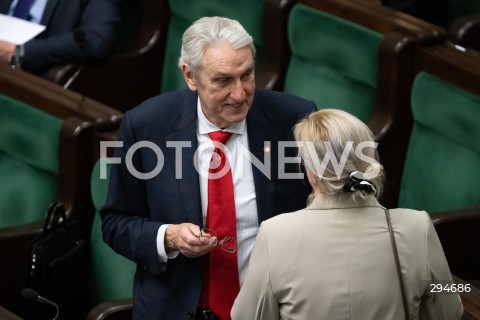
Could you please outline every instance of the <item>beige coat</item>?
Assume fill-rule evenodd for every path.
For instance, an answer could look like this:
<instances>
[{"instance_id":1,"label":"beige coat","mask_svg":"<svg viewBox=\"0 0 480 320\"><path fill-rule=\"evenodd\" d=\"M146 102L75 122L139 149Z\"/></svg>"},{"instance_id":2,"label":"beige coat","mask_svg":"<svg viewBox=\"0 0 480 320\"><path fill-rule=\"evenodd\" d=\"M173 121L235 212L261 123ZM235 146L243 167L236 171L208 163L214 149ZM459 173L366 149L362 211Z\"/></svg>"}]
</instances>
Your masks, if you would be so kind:
<instances>
[{"instance_id":1,"label":"beige coat","mask_svg":"<svg viewBox=\"0 0 480 320\"><path fill-rule=\"evenodd\" d=\"M246 279L234 304L231 315L234 320L274 319L375 320L405 320L401 292L384 210L374 197L370 196L356 203L348 197L337 200L324 196L317 199L306 209L277 216L262 223L252 253ZM442 294L424 295L425 290L429 288L428 281L435 283L441 280L453 280L438 237L427 213L405 209L391 209L390 214L399 253L400 262L408 300L409 319L456 320L461 318L463 308L458 294Z\"/></svg>"}]
</instances>

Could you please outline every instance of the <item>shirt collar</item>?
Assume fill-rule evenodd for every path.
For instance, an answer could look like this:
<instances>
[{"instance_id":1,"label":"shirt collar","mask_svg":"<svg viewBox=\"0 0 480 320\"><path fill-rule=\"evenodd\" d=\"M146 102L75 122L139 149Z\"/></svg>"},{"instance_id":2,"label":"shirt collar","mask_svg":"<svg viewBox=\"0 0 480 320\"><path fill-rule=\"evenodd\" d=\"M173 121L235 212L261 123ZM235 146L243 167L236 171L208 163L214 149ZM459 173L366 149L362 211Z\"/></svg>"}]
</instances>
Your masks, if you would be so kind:
<instances>
[{"instance_id":1,"label":"shirt collar","mask_svg":"<svg viewBox=\"0 0 480 320\"><path fill-rule=\"evenodd\" d=\"M209 121L206 117L201 107L200 99L198 97L197 102L197 108L198 130L198 134L207 134L211 132L222 130ZM245 133L246 127L246 119L238 123L234 123L226 129L222 129L227 132L231 132L237 134L241 134Z\"/></svg>"}]
</instances>

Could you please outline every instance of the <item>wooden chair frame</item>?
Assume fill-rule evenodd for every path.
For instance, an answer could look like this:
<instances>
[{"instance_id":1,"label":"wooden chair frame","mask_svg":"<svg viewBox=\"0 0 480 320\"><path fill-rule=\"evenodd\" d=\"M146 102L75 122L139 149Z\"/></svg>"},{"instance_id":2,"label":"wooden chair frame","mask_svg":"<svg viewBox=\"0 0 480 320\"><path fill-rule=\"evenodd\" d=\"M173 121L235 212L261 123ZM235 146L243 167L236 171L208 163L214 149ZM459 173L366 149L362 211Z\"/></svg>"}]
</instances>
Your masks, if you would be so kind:
<instances>
[{"instance_id":1,"label":"wooden chair frame","mask_svg":"<svg viewBox=\"0 0 480 320\"><path fill-rule=\"evenodd\" d=\"M480 52L480 14L473 14L463 17L459 18L453 21L448 30L448 34L449 40L455 44L468 49L472 49Z\"/></svg>"}]
</instances>

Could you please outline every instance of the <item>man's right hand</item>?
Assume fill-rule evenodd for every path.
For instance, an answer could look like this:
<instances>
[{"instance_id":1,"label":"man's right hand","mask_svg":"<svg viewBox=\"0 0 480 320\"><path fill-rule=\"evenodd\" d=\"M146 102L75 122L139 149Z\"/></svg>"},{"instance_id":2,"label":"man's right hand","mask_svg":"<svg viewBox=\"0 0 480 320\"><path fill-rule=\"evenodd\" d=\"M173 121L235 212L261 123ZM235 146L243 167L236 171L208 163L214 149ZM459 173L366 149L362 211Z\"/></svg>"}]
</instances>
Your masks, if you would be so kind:
<instances>
[{"instance_id":1,"label":"man's right hand","mask_svg":"<svg viewBox=\"0 0 480 320\"><path fill-rule=\"evenodd\" d=\"M203 243L199 240L200 228L199 226L191 223L184 223L182 224L174 224L167 227L165 234L165 238L164 242L165 248L168 251L176 250L181 252L185 257L194 258L204 255L210 251L215 247L216 239L212 236L210 244Z\"/></svg>"}]
</instances>

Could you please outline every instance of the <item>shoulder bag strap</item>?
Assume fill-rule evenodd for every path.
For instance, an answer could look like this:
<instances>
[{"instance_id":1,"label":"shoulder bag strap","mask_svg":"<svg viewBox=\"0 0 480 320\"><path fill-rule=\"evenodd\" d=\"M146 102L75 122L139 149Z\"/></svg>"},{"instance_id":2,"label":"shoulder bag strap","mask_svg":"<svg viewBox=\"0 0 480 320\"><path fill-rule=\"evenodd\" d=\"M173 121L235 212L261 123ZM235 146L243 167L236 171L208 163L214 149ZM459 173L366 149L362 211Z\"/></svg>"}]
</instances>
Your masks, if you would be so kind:
<instances>
[{"instance_id":1,"label":"shoulder bag strap","mask_svg":"<svg viewBox=\"0 0 480 320\"><path fill-rule=\"evenodd\" d=\"M405 320L409 320L409 314L407 301L403 278L402 276L400 263L397 248L395 239L392 226L391 225L389 210L388 209L384 209L390 236L392 246L394 255L397 272L402 295L404 311L405 313Z\"/></svg>"}]
</instances>

